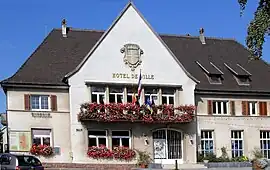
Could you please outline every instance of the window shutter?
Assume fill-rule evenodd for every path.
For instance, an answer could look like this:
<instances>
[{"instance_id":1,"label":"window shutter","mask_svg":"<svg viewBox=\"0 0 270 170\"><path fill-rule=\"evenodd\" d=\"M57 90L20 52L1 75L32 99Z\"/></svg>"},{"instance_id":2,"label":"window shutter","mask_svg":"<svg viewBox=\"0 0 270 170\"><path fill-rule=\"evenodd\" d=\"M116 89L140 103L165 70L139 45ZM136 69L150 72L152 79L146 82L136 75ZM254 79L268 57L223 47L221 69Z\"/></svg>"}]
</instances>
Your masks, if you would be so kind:
<instances>
[{"instance_id":1,"label":"window shutter","mask_svg":"<svg viewBox=\"0 0 270 170\"><path fill-rule=\"evenodd\" d=\"M230 107L231 115L235 115L235 101L230 101Z\"/></svg>"},{"instance_id":2,"label":"window shutter","mask_svg":"<svg viewBox=\"0 0 270 170\"><path fill-rule=\"evenodd\" d=\"M248 102L246 101L242 101L242 115L249 115L248 104Z\"/></svg>"},{"instance_id":3,"label":"window shutter","mask_svg":"<svg viewBox=\"0 0 270 170\"><path fill-rule=\"evenodd\" d=\"M212 100L208 100L208 115L212 115Z\"/></svg>"},{"instance_id":4,"label":"window shutter","mask_svg":"<svg viewBox=\"0 0 270 170\"><path fill-rule=\"evenodd\" d=\"M259 114L262 116L267 116L267 102L259 102Z\"/></svg>"},{"instance_id":5,"label":"window shutter","mask_svg":"<svg viewBox=\"0 0 270 170\"><path fill-rule=\"evenodd\" d=\"M54 95L49 96L51 97L51 110L53 111L57 111L57 97L58 96Z\"/></svg>"},{"instance_id":6,"label":"window shutter","mask_svg":"<svg viewBox=\"0 0 270 170\"><path fill-rule=\"evenodd\" d=\"M25 94L24 96L24 100L25 110L30 110L30 95L29 94Z\"/></svg>"}]
</instances>

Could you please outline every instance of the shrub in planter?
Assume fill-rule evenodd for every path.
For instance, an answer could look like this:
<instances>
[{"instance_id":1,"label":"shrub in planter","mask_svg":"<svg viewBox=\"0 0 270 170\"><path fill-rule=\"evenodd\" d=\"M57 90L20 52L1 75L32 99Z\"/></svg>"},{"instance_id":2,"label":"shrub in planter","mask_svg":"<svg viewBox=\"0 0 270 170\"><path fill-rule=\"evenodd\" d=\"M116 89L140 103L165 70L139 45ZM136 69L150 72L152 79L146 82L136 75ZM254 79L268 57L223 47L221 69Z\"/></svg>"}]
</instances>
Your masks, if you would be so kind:
<instances>
[{"instance_id":1,"label":"shrub in planter","mask_svg":"<svg viewBox=\"0 0 270 170\"><path fill-rule=\"evenodd\" d=\"M136 165L142 168L148 168L149 164L153 161L152 160L149 153L145 152L146 151L141 151L137 150L138 156L137 163Z\"/></svg>"}]
</instances>

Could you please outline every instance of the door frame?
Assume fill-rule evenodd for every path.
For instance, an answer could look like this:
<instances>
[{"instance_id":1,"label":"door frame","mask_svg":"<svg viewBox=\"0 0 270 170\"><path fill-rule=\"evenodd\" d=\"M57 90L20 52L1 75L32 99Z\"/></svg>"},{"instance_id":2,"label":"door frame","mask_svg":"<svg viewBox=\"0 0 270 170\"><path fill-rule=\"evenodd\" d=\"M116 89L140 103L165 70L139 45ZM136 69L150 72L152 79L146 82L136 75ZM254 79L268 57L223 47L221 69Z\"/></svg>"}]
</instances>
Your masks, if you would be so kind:
<instances>
[{"instance_id":1,"label":"door frame","mask_svg":"<svg viewBox=\"0 0 270 170\"><path fill-rule=\"evenodd\" d=\"M166 142L166 153L168 154L168 149L167 138L167 134L168 130L175 131L181 133L181 152L182 158L180 159L158 159L152 158L154 159L154 163L167 164L175 164L175 160L177 160L178 164L183 164L183 159L184 155L182 154L184 154L183 149L184 148L183 145L184 144L183 140L184 134L183 136L183 131L179 129L173 128L159 128L152 130L153 148L152 146L153 150L153 158L155 154L154 151L155 153L154 144L154 140L153 133L159 130L165 130ZM167 155L166 155L167 158L169 156Z\"/></svg>"}]
</instances>

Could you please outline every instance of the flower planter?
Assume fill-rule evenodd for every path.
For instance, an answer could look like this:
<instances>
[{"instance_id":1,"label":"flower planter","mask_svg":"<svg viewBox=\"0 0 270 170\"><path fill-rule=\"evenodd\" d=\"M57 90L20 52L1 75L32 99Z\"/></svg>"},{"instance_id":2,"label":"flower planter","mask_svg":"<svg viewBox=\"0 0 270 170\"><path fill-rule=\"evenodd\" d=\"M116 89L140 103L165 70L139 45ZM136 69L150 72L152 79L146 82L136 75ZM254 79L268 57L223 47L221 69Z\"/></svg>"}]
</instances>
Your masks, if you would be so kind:
<instances>
[{"instance_id":1,"label":"flower planter","mask_svg":"<svg viewBox=\"0 0 270 170\"><path fill-rule=\"evenodd\" d=\"M147 168L148 166L144 164L142 164L141 163L140 168Z\"/></svg>"},{"instance_id":2,"label":"flower planter","mask_svg":"<svg viewBox=\"0 0 270 170\"><path fill-rule=\"evenodd\" d=\"M252 167L252 163L248 162L208 162L207 164L207 168L221 168L226 167L230 168L243 167Z\"/></svg>"},{"instance_id":3,"label":"flower planter","mask_svg":"<svg viewBox=\"0 0 270 170\"><path fill-rule=\"evenodd\" d=\"M136 157L136 152L131 149L124 147L115 147L111 150L106 147L107 146L102 146L98 147L96 146L92 146L94 147L89 147L88 150L87 154L90 158L97 159L113 159L129 161Z\"/></svg>"},{"instance_id":4,"label":"flower planter","mask_svg":"<svg viewBox=\"0 0 270 170\"><path fill-rule=\"evenodd\" d=\"M86 121L88 120L106 122L119 122L126 121L133 122L156 123L184 123L191 122L194 117L195 106L191 105L187 105L175 107L172 105L166 105L152 106L152 109L150 109L145 105L140 106L130 103L124 104L120 103L100 104L94 103L85 103L81 105L80 112L78 115L78 121ZM181 113L183 114L177 114L177 112Z\"/></svg>"},{"instance_id":5,"label":"flower planter","mask_svg":"<svg viewBox=\"0 0 270 170\"><path fill-rule=\"evenodd\" d=\"M203 160L203 161L206 165L209 161L210 160Z\"/></svg>"}]
</instances>

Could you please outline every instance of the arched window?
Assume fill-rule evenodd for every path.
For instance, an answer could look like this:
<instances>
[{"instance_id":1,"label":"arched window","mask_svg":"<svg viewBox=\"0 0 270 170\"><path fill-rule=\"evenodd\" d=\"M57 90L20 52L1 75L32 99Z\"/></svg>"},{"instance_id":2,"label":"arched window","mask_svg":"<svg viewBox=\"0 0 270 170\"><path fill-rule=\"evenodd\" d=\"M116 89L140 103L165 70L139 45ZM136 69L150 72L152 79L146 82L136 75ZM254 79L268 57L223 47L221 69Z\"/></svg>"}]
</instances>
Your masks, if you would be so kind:
<instances>
[{"instance_id":1,"label":"arched window","mask_svg":"<svg viewBox=\"0 0 270 170\"><path fill-rule=\"evenodd\" d=\"M176 130L168 129L158 129L160 130L156 130L153 132L154 152L154 159L171 159L175 160L178 159L182 159L182 133Z\"/></svg>"}]
</instances>

